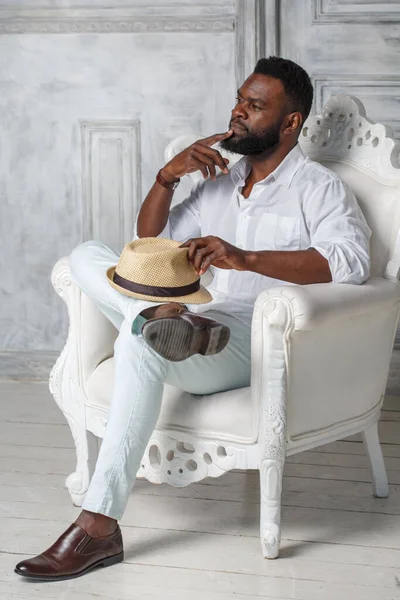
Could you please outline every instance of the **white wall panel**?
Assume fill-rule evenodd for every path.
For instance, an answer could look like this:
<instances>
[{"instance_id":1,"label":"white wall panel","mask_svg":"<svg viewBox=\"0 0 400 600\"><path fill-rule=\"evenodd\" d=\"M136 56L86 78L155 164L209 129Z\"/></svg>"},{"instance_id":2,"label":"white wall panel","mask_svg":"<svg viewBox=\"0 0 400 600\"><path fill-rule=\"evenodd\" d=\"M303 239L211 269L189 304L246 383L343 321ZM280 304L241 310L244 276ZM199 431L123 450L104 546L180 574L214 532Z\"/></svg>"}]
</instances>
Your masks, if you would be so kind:
<instances>
[{"instance_id":1,"label":"white wall panel","mask_svg":"<svg viewBox=\"0 0 400 600\"><path fill-rule=\"evenodd\" d=\"M135 218L140 206L140 121L95 121L97 122L82 122L82 138L84 222L84 239L97 239L121 252L124 245L132 236Z\"/></svg>"},{"instance_id":2,"label":"white wall panel","mask_svg":"<svg viewBox=\"0 0 400 600\"><path fill-rule=\"evenodd\" d=\"M177 135L194 131L211 134L227 127L236 89L236 61L240 66L242 58L236 59L235 0L154 2L118 0L114 3L97 0L90 2L0 0L0 130L1 150L0 173L0 245L2 281L0 288L0 350L59 350L65 341L67 326L66 308L51 288L50 272L57 259L70 253L75 246L88 237L96 237L118 248L131 239L133 223L137 210L163 161L164 147Z\"/></svg>"},{"instance_id":3,"label":"white wall panel","mask_svg":"<svg viewBox=\"0 0 400 600\"><path fill-rule=\"evenodd\" d=\"M369 21L385 23L392 21L398 21L400 18L400 5L398 0L386 0L381 1L377 0L314 0L314 23L332 23L333 21L342 22L352 22Z\"/></svg>"}]
</instances>

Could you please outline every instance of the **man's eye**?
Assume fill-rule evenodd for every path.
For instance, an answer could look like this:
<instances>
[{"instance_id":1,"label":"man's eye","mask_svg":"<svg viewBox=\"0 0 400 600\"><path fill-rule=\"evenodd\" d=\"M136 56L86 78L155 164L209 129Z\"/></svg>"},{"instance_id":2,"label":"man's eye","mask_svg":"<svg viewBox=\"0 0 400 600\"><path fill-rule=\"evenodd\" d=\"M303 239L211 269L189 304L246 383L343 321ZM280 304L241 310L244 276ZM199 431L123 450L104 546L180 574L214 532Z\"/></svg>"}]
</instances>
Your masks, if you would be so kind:
<instances>
[{"instance_id":1,"label":"man's eye","mask_svg":"<svg viewBox=\"0 0 400 600\"><path fill-rule=\"evenodd\" d=\"M236 97L236 102L239 103L243 101L240 97Z\"/></svg>"},{"instance_id":2,"label":"man's eye","mask_svg":"<svg viewBox=\"0 0 400 600\"><path fill-rule=\"evenodd\" d=\"M257 111L261 110L261 107L253 104L253 109Z\"/></svg>"}]
</instances>

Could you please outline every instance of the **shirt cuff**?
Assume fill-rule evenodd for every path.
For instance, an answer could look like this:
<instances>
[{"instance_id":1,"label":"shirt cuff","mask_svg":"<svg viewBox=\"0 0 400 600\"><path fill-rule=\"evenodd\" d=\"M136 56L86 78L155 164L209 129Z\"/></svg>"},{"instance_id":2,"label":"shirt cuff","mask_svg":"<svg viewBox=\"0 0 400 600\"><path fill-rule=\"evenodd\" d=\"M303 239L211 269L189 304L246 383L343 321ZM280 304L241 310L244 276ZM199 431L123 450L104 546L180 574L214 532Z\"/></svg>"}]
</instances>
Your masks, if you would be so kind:
<instances>
[{"instance_id":1,"label":"shirt cuff","mask_svg":"<svg viewBox=\"0 0 400 600\"><path fill-rule=\"evenodd\" d=\"M316 250L328 261L333 283L340 283L346 280L352 271L349 266L345 255L338 246L339 245L331 242L321 242L310 247Z\"/></svg>"}]
</instances>

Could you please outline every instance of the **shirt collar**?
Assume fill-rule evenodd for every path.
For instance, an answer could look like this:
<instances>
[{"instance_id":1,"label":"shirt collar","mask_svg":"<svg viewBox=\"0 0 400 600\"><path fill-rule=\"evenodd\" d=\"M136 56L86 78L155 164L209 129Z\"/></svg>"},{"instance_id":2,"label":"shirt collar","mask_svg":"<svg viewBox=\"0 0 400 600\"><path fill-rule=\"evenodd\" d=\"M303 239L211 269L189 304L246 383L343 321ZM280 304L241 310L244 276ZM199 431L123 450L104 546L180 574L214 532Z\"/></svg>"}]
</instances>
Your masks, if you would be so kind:
<instances>
[{"instance_id":1,"label":"shirt collar","mask_svg":"<svg viewBox=\"0 0 400 600\"><path fill-rule=\"evenodd\" d=\"M274 171L256 185L267 183L268 181L273 180L286 187L289 187L296 172L306 159L306 158L298 143L297 143L295 147L290 151ZM233 183L237 185L241 180L244 182L250 171L250 165L246 156L243 156L232 168L230 172Z\"/></svg>"}]
</instances>

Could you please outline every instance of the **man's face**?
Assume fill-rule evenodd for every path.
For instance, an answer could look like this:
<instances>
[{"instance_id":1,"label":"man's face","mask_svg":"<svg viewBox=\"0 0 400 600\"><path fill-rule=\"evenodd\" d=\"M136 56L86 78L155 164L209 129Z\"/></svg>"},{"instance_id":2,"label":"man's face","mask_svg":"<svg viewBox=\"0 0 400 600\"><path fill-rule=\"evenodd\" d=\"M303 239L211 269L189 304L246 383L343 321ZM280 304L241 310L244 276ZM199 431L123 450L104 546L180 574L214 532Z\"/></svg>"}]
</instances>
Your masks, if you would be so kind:
<instances>
[{"instance_id":1,"label":"man's face","mask_svg":"<svg viewBox=\"0 0 400 600\"><path fill-rule=\"evenodd\" d=\"M279 145L280 141L280 134L283 122L287 113L284 89L280 80L260 74L252 74L244 83L238 91L237 103L232 112L231 116L230 127L233 131L233 135L220 144L225 150L243 155L272 154Z\"/></svg>"}]
</instances>

